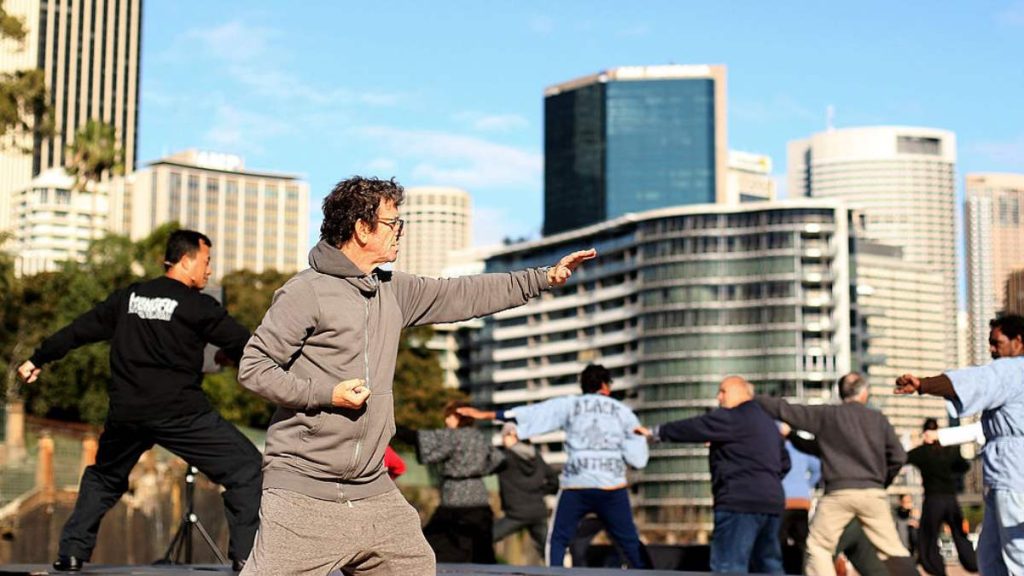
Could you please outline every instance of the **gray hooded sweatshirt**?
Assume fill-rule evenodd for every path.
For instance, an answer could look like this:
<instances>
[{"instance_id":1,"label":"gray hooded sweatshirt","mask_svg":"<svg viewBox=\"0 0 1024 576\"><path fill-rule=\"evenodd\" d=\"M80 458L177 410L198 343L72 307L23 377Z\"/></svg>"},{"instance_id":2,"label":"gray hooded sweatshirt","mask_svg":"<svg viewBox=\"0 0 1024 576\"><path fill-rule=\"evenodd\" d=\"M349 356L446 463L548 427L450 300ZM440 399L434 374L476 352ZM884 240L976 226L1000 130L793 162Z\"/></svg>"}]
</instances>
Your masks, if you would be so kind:
<instances>
[{"instance_id":1,"label":"gray hooded sweatshirt","mask_svg":"<svg viewBox=\"0 0 1024 576\"><path fill-rule=\"evenodd\" d=\"M401 329L411 326L461 321L519 306L549 287L544 269L440 279L376 270L367 276L339 250L321 240L310 252L310 268L297 274L276 292L272 305L246 347L239 368L239 383L279 406L268 428L263 469L263 488L282 488L323 500L346 501L367 498L395 488L383 465L383 453L395 431L392 385ZM362 377L371 391L368 401L359 411L332 407L332 392L340 381Z\"/></svg>"}]
</instances>

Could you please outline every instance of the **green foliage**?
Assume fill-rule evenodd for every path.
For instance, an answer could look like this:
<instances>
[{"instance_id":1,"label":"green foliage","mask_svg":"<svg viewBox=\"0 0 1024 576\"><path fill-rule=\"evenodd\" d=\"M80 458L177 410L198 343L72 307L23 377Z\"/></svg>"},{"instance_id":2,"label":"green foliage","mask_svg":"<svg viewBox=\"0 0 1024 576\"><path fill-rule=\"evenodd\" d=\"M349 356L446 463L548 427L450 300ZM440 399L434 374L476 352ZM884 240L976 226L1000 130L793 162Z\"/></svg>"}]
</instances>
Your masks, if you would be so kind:
<instances>
[{"instance_id":1,"label":"green foliage","mask_svg":"<svg viewBox=\"0 0 1024 576\"><path fill-rule=\"evenodd\" d=\"M163 255L168 235L179 227L175 222L156 229L150 236L137 242L114 235L93 241L82 264L66 263L59 271L16 279L12 257L0 250L0 360L4 366L9 391L19 392L13 372L42 340L103 300L114 290L163 274ZM105 342L79 348L60 361L47 365L36 383L19 387L30 414L100 424L106 416L108 400L106 388L110 380L109 347ZM429 327L406 330L399 348L395 378L396 421L415 430L442 426L442 408L447 401L463 394L444 388L441 369L435 354L425 346L433 332ZM258 326L270 304L274 293L291 275L272 271L257 273L243 270L230 273L222 279L228 311L251 331ZM266 427L275 407L238 385L236 370L229 368L205 376L203 386L215 408L230 421L247 426Z\"/></svg>"},{"instance_id":2,"label":"green foliage","mask_svg":"<svg viewBox=\"0 0 1024 576\"><path fill-rule=\"evenodd\" d=\"M417 430L443 427L443 409L446 403L453 399L464 399L465 395L460 391L444 387L442 370L435 353L427 348L427 343L433 335L433 329L428 327L407 328L403 333L398 354L394 383L395 415L397 425Z\"/></svg>"},{"instance_id":3,"label":"green foliage","mask_svg":"<svg viewBox=\"0 0 1024 576\"><path fill-rule=\"evenodd\" d=\"M52 119L50 115L49 94L46 87L44 74L42 70L31 69L0 73L0 146L7 148L14 148L24 153L31 153L31 142L20 144L19 136L27 136L35 132L42 136L52 135L53 130Z\"/></svg>"},{"instance_id":4,"label":"green foliage","mask_svg":"<svg viewBox=\"0 0 1024 576\"><path fill-rule=\"evenodd\" d=\"M233 368L224 368L221 372L206 375L203 382L203 388L214 406L224 418L231 422L241 425L259 428L266 428L275 409L273 405L262 398L248 391L237 383L237 370Z\"/></svg>"},{"instance_id":5,"label":"green foliage","mask_svg":"<svg viewBox=\"0 0 1024 576\"><path fill-rule=\"evenodd\" d=\"M259 274L248 270L240 270L228 274L223 277L221 283L225 293L225 304L230 314L251 331L255 331L272 302L274 292L280 288L292 275L269 269Z\"/></svg>"},{"instance_id":6,"label":"green foliage","mask_svg":"<svg viewBox=\"0 0 1024 576\"><path fill-rule=\"evenodd\" d=\"M52 117L48 91L46 87L44 71L36 69L29 69L0 73L0 148L14 148L24 152L31 152L31 139L24 139L19 137L32 135L47 136L53 133ZM0 45L9 50L16 43L19 49L23 49L26 32L23 20L4 11L3 0L0 0Z\"/></svg>"},{"instance_id":7,"label":"green foliage","mask_svg":"<svg viewBox=\"0 0 1024 576\"><path fill-rule=\"evenodd\" d=\"M11 15L6 12L3 6L3 1L0 0L0 40L10 40L18 42L23 42L27 32L21 19Z\"/></svg>"},{"instance_id":8,"label":"green foliage","mask_svg":"<svg viewBox=\"0 0 1024 576\"><path fill-rule=\"evenodd\" d=\"M225 296L225 307L232 316L252 332L258 326L269 307L274 293L292 275L271 270L258 273L246 270L230 272L222 278L221 283ZM274 406L258 396L241 387L237 382L237 369L226 368L219 373L209 374L204 378L203 387L214 405L227 420L241 425L266 428L274 411Z\"/></svg>"},{"instance_id":9,"label":"green foliage","mask_svg":"<svg viewBox=\"0 0 1024 576\"><path fill-rule=\"evenodd\" d=\"M104 173L123 173L123 158L114 126L100 121L90 119L76 132L73 143L68 147L71 159L67 167L67 172L76 178L76 188L84 188L88 182L98 182Z\"/></svg>"},{"instance_id":10,"label":"green foliage","mask_svg":"<svg viewBox=\"0 0 1024 576\"><path fill-rule=\"evenodd\" d=\"M5 289L0 305L0 321L4 327L0 343L8 393L22 394L29 412L37 415L98 424L104 420L107 410L106 386L110 379L109 345L101 343L79 348L60 361L47 366L37 383L17 388L14 371L42 340L103 300L114 290L162 273L162 253L167 237L178 226L172 223L159 228L150 236L136 244L121 236L106 236L91 243L83 263L66 262L58 271L18 279L12 275L13 265L9 256L0 256L0 281ZM152 254L155 246L160 246L160 256Z\"/></svg>"}]
</instances>

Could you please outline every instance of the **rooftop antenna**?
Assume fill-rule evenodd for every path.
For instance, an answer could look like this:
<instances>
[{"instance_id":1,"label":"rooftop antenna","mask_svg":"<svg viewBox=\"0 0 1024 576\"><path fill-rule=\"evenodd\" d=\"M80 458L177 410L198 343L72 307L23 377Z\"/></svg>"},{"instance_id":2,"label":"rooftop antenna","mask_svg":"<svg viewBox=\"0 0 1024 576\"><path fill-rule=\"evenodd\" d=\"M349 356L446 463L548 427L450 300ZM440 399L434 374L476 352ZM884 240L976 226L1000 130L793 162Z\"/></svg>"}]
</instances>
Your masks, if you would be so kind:
<instances>
[{"instance_id":1,"label":"rooftop antenna","mask_svg":"<svg viewBox=\"0 0 1024 576\"><path fill-rule=\"evenodd\" d=\"M826 108L826 127L827 131L831 132L835 130L834 122L835 116L835 109L834 105L830 104Z\"/></svg>"}]
</instances>

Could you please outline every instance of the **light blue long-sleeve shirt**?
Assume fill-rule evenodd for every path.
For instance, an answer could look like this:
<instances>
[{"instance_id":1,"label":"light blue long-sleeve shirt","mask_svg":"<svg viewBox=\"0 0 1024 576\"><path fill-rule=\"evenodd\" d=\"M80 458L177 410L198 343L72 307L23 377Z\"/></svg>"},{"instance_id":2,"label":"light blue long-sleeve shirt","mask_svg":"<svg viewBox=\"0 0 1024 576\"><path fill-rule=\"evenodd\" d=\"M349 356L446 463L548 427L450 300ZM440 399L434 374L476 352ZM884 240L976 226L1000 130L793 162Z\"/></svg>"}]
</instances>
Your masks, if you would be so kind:
<instances>
[{"instance_id":1,"label":"light blue long-sleeve shirt","mask_svg":"<svg viewBox=\"0 0 1024 576\"><path fill-rule=\"evenodd\" d=\"M787 440L785 446L791 460L791 468L783 480L783 487L786 499L801 499L811 501L814 488L819 482L821 478L821 464L819 459L814 456L804 453L796 449L791 442Z\"/></svg>"},{"instance_id":2,"label":"light blue long-sleeve shirt","mask_svg":"<svg viewBox=\"0 0 1024 576\"><path fill-rule=\"evenodd\" d=\"M624 404L612 398L597 394L586 394L579 396L559 397L528 406L521 406L505 412L506 417L514 417L517 422L518 436L523 439L561 429L565 430L567 459L561 475L562 489L615 488L625 486L627 465L639 469L646 466L649 455L646 439L632 432L640 424L634 413Z\"/></svg>"},{"instance_id":3,"label":"light blue long-sleeve shirt","mask_svg":"<svg viewBox=\"0 0 1024 576\"><path fill-rule=\"evenodd\" d=\"M958 397L951 403L957 416L968 416L981 412L981 422L986 441L983 451L983 476L985 485L990 488L1024 492L1024 398L1024 357L998 359L987 365L946 372Z\"/></svg>"}]
</instances>

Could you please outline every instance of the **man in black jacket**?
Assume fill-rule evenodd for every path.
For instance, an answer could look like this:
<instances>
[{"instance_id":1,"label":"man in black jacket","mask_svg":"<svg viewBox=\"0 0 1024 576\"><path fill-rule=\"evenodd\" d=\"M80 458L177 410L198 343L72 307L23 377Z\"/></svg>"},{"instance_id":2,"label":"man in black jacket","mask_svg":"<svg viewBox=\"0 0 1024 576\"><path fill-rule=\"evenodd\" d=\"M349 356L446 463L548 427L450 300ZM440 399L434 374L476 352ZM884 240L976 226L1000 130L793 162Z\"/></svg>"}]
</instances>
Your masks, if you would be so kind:
<instances>
[{"instance_id":1,"label":"man in black jacket","mask_svg":"<svg viewBox=\"0 0 1024 576\"><path fill-rule=\"evenodd\" d=\"M839 391L843 404L814 406L792 405L781 399L760 396L756 399L772 417L780 419L792 427L814 434L819 445L825 493L819 502L811 525L807 548L806 575L836 574L832 558L842 531L853 518L859 519L869 539L879 552L889 558L887 565L894 576L917 573L908 551L900 542L891 513L885 489L897 475L906 460L906 455L887 419L881 413L866 406L869 396L868 382L858 374L852 372L839 379Z\"/></svg>"},{"instance_id":2,"label":"man in black jacket","mask_svg":"<svg viewBox=\"0 0 1024 576\"><path fill-rule=\"evenodd\" d=\"M94 342L110 340L111 380L108 387L109 409L94 465L84 471L75 508L63 529L55 569L76 572L91 558L101 519L128 488L128 475L142 454L157 443L184 459L226 489L223 495L230 534L229 556L238 570L251 550L257 527L260 496L260 453L246 437L214 411L201 387L205 344L219 345L229 359L238 362L250 332L234 320L212 297L201 293L210 275L210 239L197 231L179 230L170 235L165 254L166 275L113 292L107 299L43 341L28 361L18 367L18 374L27 384L36 381L44 364L61 359L73 349Z\"/></svg>"},{"instance_id":3,"label":"man in black jacket","mask_svg":"<svg viewBox=\"0 0 1024 576\"><path fill-rule=\"evenodd\" d=\"M493 530L493 539L495 543L524 528L528 529L539 556L543 558L547 534L548 512L544 499L545 495L557 493L559 486L557 473L546 463L536 448L527 442L519 440L515 424L507 421L502 428L502 442L504 447L505 459L498 471L499 489L504 516L495 522Z\"/></svg>"},{"instance_id":4,"label":"man in black jacket","mask_svg":"<svg viewBox=\"0 0 1024 576\"><path fill-rule=\"evenodd\" d=\"M751 401L755 396L751 384L739 376L729 376L721 382L717 398L720 408L698 417L671 422L648 430L639 427L638 432L656 440L676 442L711 442L709 456L714 502L714 531L711 544L711 568L713 572L783 574L782 555L778 535L785 502L782 479L790 469L790 460L776 424L758 404Z\"/></svg>"},{"instance_id":5,"label":"man in black jacket","mask_svg":"<svg viewBox=\"0 0 1024 576\"><path fill-rule=\"evenodd\" d=\"M970 469L970 464L962 457L958 446L941 447L929 432L933 433L939 428L935 418L927 418L924 423L924 443L909 452L907 461L919 469L922 477L924 494L919 532L920 562L925 571L936 576L946 576L945 564L940 553L938 543L941 524L946 523L950 528L960 561L967 571L976 573L978 569L977 556L963 529L963 517L956 495L957 480Z\"/></svg>"}]
</instances>

